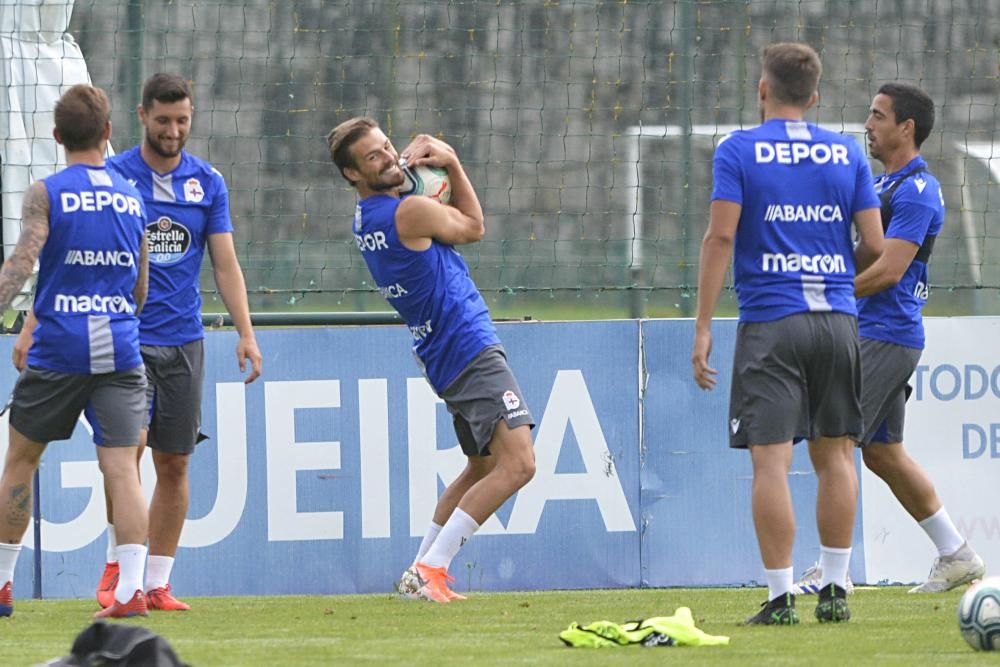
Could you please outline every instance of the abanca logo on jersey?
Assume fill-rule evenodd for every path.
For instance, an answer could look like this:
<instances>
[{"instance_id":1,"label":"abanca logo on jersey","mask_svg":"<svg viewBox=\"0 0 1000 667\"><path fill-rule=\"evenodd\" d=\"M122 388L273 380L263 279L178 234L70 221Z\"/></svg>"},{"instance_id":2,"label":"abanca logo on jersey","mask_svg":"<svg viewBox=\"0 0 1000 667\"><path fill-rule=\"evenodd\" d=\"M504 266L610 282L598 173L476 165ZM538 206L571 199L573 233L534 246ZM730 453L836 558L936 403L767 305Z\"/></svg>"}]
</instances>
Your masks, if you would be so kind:
<instances>
[{"instance_id":1,"label":"abanca logo on jersey","mask_svg":"<svg viewBox=\"0 0 1000 667\"><path fill-rule=\"evenodd\" d=\"M116 266L130 268L135 265L135 258L130 252L113 250L91 250L69 249L64 263L68 265L95 266Z\"/></svg>"},{"instance_id":2,"label":"abanca logo on jersey","mask_svg":"<svg viewBox=\"0 0 1000 667\"><path fill-rule=\"evenodd\" d=\"M162 216L155 222L147 225L148 242L149 246L149 258L150 262L161 265L169 265L179 262L186 254L192 242L192 235L186 227L166 216Z\"/></svg>"},{"instance_id":3,"label":"abanca logo on jersey","mask_svg":"<svg viewBox=\"0 0 1000 667\"><path fill-rule=\"evenodd\" d=\"M765 212L764 219L769 222L843 222L844 218L839 205L803 205L781 204L769 204Z\"/></svg>"}]
</instances>

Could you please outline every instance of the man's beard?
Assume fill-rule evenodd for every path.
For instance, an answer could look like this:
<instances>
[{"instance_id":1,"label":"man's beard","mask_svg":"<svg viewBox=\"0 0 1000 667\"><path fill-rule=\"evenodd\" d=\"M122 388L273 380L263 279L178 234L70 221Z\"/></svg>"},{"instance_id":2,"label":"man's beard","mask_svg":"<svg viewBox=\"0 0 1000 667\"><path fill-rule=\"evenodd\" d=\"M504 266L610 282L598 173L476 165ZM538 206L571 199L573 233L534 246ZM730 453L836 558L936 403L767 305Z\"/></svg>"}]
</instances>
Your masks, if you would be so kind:
<instances>
[{"instance_id":1,"label":"man's beard","mask_svg":"<svg viewBox=\"0 0 1000 667\"><path fill-rule=\"evenodd\" d=\"M398 188L404 183L405 178L400 170L399 173L399 178L394 182L390 182L384 179L384 171L375 181L368 184L370 189L377 192L382 192Z\"/></svg>"},{"instance_id":2,"label":"man's beard","mask_svg":"<svg viewBox=\"0 0 1000 667\"><path fill-rule=\"evenodd\" d=\"M178 140L178 146L176 151L171 152L164 148L162 143L155 139L147 133L146 138L146 142L152 151L161 157L166 158L173 158L178 156L186 143L186 138Z\"/></svg>"}]
</instances>

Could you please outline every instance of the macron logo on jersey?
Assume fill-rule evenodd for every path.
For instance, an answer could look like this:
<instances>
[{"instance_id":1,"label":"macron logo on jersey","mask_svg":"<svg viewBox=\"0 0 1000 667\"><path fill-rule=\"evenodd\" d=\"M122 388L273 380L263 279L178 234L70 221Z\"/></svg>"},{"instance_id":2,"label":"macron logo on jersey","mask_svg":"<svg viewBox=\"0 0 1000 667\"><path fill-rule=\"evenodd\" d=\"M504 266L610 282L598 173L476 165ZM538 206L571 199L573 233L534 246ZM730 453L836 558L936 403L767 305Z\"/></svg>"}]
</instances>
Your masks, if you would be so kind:
<instances>
[{"instance_id":1,"label":"macron logo on jersey","mask_svg":"<svg viewBox=\"0 0 1000 667\"><path fill-rule=\"evenodd\" d=\"M55 312L68 313L133 313L133 309L126 298L120 295L111 296L93 295L77 295L55 294L54 308Z\"/></svg>"},{"instance_id":2,"label":"macron logo on jersey","mask_svg":"<svg viewBox=\"0 0 1000 667\"><path fill-rule=\"evenodd\" d=\"M806 205L772 204L767 206L764 218L769 222L842 222L844 218L839 205Z\"/></svg>"},{"instance_id":3,"label":"macron logo on jersey","mask_svg":"<svg viewBox=\"0 0 1000 667\"><path fill-rule=\"evenodd\" d=\"M843 255L801 255L797 253L764 253L762 257L762 269L766 272L792 272L805 271L811 273L821 273L826 274L843 273L847 271Z\"/></svg>"},{"instance_id":4,"label":"macron logo on jersey","mask_svg":"<svg viewBox=\"0 0 1000 667\"><path fill-rule=\"evenodd\" d=\"M61 192L61 206L64 213L71 213L79 211L90 212L98 212L110 208L119 213L128 213L137 217L141 216L141 207L139 201L134 197L117 192L104 190L97 191Z\"/></svg>"},{"instance_id":5,"label":"macron logo on jersey","mask_svg":"<svg viewBox=\"0 0 1000 667\"><path fill-rule=\"evenodd\" d=\"M69 249L66 256L65 264L70 265L93 266L116 266L130 268L134 266L134 258L131 253L124 251L115 251L111 250L103 251Z\"/></svg>"},{"instance_id":6,"label":"macron logo on jersey","mask_svg":"<svg viewBox=\"0 0 1000 667\"><path fill-rule=\"evenodd\" d=\"M757 164L767 164L771 163L786 164L797 164L803 161L808 160L819 165L831 163L836 164L849 165L847 145L834 144L795 142L776 142L758 141L754 143L755 151L755 160Z\"/></svg>"}]
</instances>

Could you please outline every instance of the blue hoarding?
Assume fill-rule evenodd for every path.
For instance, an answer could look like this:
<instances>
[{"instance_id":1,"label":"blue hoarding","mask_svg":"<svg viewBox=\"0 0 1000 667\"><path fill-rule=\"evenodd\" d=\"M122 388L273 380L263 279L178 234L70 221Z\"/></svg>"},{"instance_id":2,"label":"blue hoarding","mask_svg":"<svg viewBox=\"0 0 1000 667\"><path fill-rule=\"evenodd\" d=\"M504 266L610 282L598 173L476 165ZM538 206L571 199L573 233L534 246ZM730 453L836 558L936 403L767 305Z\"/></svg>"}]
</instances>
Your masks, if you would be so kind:
<instances>
[{"instance_id":1,"label":"blue hoarding","mask_svg":"<svg viewBox=\"0 0 1000 667\"><path fill-rule=\"evenodd\" d=\"M244 385L233 354L237 336L231 332L209 332L206 338L206 383L203 430L211 438L197 448L191 462L191 505L171 583L181 595L387 592L414 555L439 493L464 465L445 407L428 388L411 357L409 332L402 326L260 330L257 337L265 357L264 375L252 385ZM639 437L639 323L623 322L506 324L499 327L510 361L535 418L536 478L482 527L450 567L458 590L492 590L638 586L640 582ZM100 477L86 425L81 423L70 441L50 444L41 469L43 596L90 597L104 562L104 503ZM31 590L31 530L15 576L15 595L26 598ZM0 391L9 392L16 377L11 367L0 373ZM146 455L143 467L143 484L150 493L154 473ZM9 354L13 338L0 340L0 354Z\"/></svg>"},{"instance_id":2,"label":"blue hoarding","mask_svg":"<svg viewBox=\"0 0 1000 667\"><path fill-rule=\"evenodd\" d=\"M731 368L737 325L736 320L723 320L713 323L713 352L709 363L719 371L717 387L708 393L699 389L692 379L690 356L695 328L690 320L652 320L641 324L646 378L643 399L643 461L641 473L644 536L642 546L642 584L654 586L740 585L765 581L750 511L752 468L748 451L729 449L727 429ZM795 447L789 481L798 525L793 558L796 575L818 559L820 544L815 523L816 478L808 457L808 447L803 443ZM864 581L864 559L859 511L850 571L856 581Z\"/></svg>"}]
</instances>

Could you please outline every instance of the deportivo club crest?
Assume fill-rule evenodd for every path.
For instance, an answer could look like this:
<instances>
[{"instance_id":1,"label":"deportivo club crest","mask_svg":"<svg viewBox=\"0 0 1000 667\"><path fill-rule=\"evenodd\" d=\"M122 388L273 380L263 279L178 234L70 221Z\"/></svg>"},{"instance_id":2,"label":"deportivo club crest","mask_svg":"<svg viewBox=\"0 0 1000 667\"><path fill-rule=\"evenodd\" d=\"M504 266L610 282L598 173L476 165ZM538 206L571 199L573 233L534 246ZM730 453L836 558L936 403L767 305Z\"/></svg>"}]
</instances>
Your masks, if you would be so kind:
<instances>
[{"instance_id":1,"label":"deportivo club crest","mask_svg":"<svg viewBox=\"0 0 1000 667\"><path fill-rule=\"evenodd\" d=\"M200 182L197 178L191 177L184 184L185 197L187 201L195 203L200 202L203 200L205 194Z\"/></svg>"}]
</instances>

